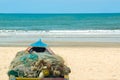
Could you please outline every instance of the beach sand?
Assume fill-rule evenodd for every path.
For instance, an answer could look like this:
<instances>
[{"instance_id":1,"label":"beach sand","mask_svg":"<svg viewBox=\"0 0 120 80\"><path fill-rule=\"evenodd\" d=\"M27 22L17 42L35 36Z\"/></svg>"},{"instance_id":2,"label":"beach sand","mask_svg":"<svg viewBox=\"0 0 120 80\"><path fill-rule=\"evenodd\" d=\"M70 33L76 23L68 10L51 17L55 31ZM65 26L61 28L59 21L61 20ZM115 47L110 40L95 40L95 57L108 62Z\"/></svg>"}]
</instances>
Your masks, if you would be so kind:
<instances>
[{"instance_id":1,"label":"beach sand","mask_svg":"<svg viewBox=\"0 0 120 80\"><path fill-rule=\"evenodd\" d=\"M63 57L65 61L65 64L70 67L72 72L71 71L70 76L69 74L70 80L120 80L120 46L117 46L117 47L110 45L112 46L107 47L101 46L68 46L51 47L52 50L57 54ZM10 63L15 56L18 51L24 50L27 48L25 47L0 47L0 80L8 80L7 72L9 67Z\"/></svg>"}]
</instances>

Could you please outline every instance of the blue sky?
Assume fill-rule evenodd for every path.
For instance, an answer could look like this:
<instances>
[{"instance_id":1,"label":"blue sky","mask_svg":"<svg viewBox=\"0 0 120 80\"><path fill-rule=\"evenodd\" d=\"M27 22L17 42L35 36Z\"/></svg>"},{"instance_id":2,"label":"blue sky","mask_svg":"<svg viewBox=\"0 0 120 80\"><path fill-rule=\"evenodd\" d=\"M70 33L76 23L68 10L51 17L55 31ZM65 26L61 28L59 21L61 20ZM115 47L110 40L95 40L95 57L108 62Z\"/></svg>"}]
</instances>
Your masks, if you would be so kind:
<instances>
[{"instance_id":1,"label":"blue sky","mask_svg":"<svg viewBox=\"0 0 120 80\"><path fill-rule=\"evenodd\" d=\"M120 0L0 0L0 13L120 13Z\"/></svg>"}]
</instances>

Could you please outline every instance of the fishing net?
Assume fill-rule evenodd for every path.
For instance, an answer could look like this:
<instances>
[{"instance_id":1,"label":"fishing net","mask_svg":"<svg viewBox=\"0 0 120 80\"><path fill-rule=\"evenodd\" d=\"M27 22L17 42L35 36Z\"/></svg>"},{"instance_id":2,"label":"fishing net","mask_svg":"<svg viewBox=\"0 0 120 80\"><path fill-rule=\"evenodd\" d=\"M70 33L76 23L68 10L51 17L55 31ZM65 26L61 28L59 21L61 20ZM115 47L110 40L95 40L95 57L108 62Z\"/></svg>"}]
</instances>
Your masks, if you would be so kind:
<instances>
[{"instance_id":1,"label":"fishing net","mask_svg":"<svg viewBox=\"0 0 120 80\"><path fill-rule=\"evenodd\" d=\"M52 55L48 52L41 52L39 53L35 52L29 53L25 51L21 51L17 53L16 56L11 63L10 68L8 72L9 77L11 75L17 77L30 77L34 78L35 76L35 78L40 77L40 78L47 77L64 77L62 76L66 75L70 73L70 68L65 65L64 66L64 62L63 58L57 55Z\"/></svg>"}]
</instances>

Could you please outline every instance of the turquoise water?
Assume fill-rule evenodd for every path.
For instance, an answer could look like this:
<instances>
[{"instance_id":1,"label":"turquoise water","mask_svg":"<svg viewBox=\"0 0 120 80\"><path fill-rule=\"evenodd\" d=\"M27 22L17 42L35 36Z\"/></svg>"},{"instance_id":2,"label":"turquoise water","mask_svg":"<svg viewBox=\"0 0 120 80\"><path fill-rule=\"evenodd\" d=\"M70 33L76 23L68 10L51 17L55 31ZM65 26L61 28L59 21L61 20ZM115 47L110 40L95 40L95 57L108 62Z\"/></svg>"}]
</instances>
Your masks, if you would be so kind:
<instances>
[{"instance_id":1,"label":"turquoise water","mask_svg":"<svg viewBox=\"0 0 120 80\"><path fill-rule=\"evenodd\" d=\"M43 30L47 31L48 30L120 30L120 14L0 14L0 30Z\"/></svg>"},{"instance_id":2,"label":"turquoise water","mask_svg":"<svg viewBox=\"0 0 120 80\"><path fill-rule=\"evenodd\" d=\"M3 45L27 45L33 42L39 40L37 39L42 38L42 40L51 44L55 43L64 42L120 42L120 14L115 14L110 13L112 14L0 14L0 46Z\"/></svg>"}]
</instances>

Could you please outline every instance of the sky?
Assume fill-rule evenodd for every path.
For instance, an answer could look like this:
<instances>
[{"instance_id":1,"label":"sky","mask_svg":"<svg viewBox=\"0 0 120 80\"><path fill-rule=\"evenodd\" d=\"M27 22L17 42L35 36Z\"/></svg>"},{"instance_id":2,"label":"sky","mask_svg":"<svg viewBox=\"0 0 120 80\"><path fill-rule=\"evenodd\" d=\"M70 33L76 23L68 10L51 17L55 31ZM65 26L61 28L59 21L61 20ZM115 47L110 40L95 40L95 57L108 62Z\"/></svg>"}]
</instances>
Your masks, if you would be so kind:
<instances>
[{"instance_id":1,"label":"sky","mask_svg":"<svg viewBox=\"0 0 120 80\"><path fill-rule=\"evenodd\" d=\"M0 0L0 13L120 13L120 0Z\"/></svg>"}]
</instances>

